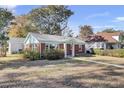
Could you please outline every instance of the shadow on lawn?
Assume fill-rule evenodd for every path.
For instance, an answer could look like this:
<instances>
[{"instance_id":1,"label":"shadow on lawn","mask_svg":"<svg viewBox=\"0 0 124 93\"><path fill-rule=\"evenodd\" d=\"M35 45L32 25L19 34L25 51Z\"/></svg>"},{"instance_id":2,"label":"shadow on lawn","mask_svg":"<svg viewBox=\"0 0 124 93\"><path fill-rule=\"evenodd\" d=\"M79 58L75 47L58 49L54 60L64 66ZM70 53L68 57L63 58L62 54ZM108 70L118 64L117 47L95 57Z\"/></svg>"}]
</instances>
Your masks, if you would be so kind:
<instances>
[{"instance_id":1,"label":"shadow on lawn","mask_svg":"<svg viewBox=\"0 0 124 93\"><path fill-rule=\"evenodd\" d=\"M53 78L42 76L37 77L37 79L33 80L23 80L15 79L18 77L28 75L28 73L10 73L5 76L11 80L4 81L0 81L0 87L5 87L3 88L12 87L19 87L24 88L22 87L38 88L42 87L43 88L61 88L65 87L72 88L90 88L94 87L95 88L99 87L106 88L124 88L124 81L122 80L124 76L124 73L115 71L114 72L113 67L106 67L102 69L98 71L99 70L95 70L84 72L71 75L67 75L57 78ZM119 70L124 70L122 69L116 68ZM111 71L111 75L107 73L110 73Z\"/></svg>"},{"instance_id":2,"label":"shadow on lawn","mask_svg":"<svg viewBox=\"0 0 124 93\"><path fill-rule=\"evenodd\" d=\"M65 76L63 78L63 84L67 85L68 86L79 88L81 87L86 88L90 88L94 87L95 88L99 87L104 88L124 88L124 80L122 80L124 76L124 73L122 72L118 72L113 70L115 69L117 70L117 69L120 70L124 71L123 69L119 68L116 69L117 68L112 69L114 68L112 67L109 66L105 67L105 68L98 71L99 70L89 71L84 73L80 73L75 75L71 75Z\"/></svg>"},{"instance_id":3,"label":"shadow on lawn","mask_svg":"<svg viewBox=\"0 0 124 93\"><path fill-rule=\"evenodd\" d=\"M20 79L20 77L32 77L31 73L26 72L22 73L13 72L5 73L6 74L2 77L0 77L0 87L2 88L6 88L10 87L11 88L17 87L24 88L22 87L31 88L41 88L39 87L46 88L61 88L65 87L74 88L93 88L91 87L97 88L95 87L110 88L117 87L124 88L124 78L123 80L124 74L124 69L120 68L118 68L110 66L105 66L100 69L87 71L83 72L76 72L75 74L67 75L65 73L65 75L61 77L56 77L56 78L51 77L43 76L39 74L40 75L35 75L36 79L30 79L28 80ZM69 64L69 67L88 67L94 65L94 63L79 61L81 60L68 59L64 59L66 60L59 60L51 61L43 60L33 61L21 60L17 60L6 63L2 62L2 64L0 64L0 70L3 70L7 68L17 69L23 66L26 67L41 67L46 66L53 65L57 66L63 64ZM104 65L95 64L96 67L102 66Z\"/></svg>"},{"instance_id":4,"label":"shadow on lawn","mask_svg":"<svg viewBox=\"0 0 124 93\"><path fill-rule=\"evenodd\" d=\"M70 59L65 59L61 60L56 60L52 61L44 60L39 60L33 61L25 60L21 61L23 60L18 61L20 60L15 61L17 60L11 62L5 63L7 62L4 63L3 61L0 65L0 70L2 70L8 68L16 69L22 67L22 66L27 67L40 67L52 65L55 65L68 64L70 63L72 67L75 66L88 66L90 64L90 65L95 63L90 63L89 63L78 60Z\"/></svg>"}]
</instances>

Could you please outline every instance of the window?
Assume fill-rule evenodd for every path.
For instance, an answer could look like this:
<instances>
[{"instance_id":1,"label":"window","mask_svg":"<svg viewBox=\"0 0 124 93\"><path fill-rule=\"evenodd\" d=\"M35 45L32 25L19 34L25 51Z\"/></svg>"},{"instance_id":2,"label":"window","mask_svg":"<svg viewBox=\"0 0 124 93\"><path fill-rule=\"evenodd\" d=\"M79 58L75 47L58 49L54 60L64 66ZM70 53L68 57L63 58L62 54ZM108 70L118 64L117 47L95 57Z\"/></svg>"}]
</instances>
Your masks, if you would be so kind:
<instances>
[{"instance_id":1,"label":"window","mask_svg":"<svg viewBox=\"0 0 124 93\"><path fill-rule=\"evenodd\" d=\"M45 44L45 50L48 50L49 48L49 44Z\"/></svg>"},{"instance_id":2,"label":"window","mask_svg":"<svg viewBox=\"0 0 124 93\"><path fill-rule=\"evenodd\" d=\"M56 44L50 44L50 49L54 49L58 46Z\"/></svg>"},{"instance_id":3,"label":"window","mask_svg":"<svg viewBox=\"0 0 124 93\"><path fill-rule=\"evenodd\" d=\"M56 49L57 48L57 44L45 44L45 50L50 49Z\"/></svg>"}]
</instances>

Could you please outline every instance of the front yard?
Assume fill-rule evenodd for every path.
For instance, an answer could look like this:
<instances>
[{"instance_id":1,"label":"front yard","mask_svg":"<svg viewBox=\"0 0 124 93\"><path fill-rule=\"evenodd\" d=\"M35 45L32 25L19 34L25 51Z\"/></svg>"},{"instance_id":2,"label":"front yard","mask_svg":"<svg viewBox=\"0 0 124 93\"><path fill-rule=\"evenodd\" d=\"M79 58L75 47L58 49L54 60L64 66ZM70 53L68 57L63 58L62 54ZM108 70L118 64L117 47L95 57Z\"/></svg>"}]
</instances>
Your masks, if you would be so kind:
<instances>
[{"instance_id":1,"label":"front yard","mask_svg":"<svg viewBox=\"0 0 124 93\"><path fill-rule=\"evenodd\" d=\"M98 61L99 63L99 61L107 63L116 64L120 65L124 65L124 58L112 57L108 56L104 56L94 55L95 56L85 57L80 57L83 59L89 60Z\"/></svg>"},{"instance_id":2,"label":"front yard","mask_svg":"<svg viewBox=\"0 0 124 93\"><path fill-rule=\"evenodd\" d=\"M0 58L0 87L46 87L67 87L71 88L80 87L120 87L124 88L124 69L122 68L118 68L110 66L102 65L88 62L71 59L60 60L52 61L43 60L33 61L29 61L21 59L19 56L14 58L14 56L9 58L11 58L11 60L8 59L8 61L3 60L3 58Z\"/></svg>"}]
</instances>

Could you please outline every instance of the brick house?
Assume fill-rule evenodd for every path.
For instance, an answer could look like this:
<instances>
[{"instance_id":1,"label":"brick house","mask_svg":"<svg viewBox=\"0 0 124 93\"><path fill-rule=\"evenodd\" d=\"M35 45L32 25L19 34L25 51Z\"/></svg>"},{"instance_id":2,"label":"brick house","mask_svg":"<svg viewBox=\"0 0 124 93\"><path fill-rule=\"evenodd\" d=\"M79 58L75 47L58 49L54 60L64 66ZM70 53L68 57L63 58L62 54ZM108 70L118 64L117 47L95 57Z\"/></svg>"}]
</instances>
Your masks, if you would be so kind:
<instances>
[{"instance_id":1,"label":"brick house","mask_svg":"<svg viewBox=\"0 0 124 93\"><path fill-rule=\"evenodd\" d=\"M72 57L81 53L84 53L85 51L85 42L79 39L72 37L66 37L62 36L50 35L47 34L33 33L32 32L28 34L24 42L24 49L31 50L36 50L40 52L41 55L46 49L54 48L63 49L64 51L64 55L65 57L72 56Z\"/></svg>"}]
</instances>

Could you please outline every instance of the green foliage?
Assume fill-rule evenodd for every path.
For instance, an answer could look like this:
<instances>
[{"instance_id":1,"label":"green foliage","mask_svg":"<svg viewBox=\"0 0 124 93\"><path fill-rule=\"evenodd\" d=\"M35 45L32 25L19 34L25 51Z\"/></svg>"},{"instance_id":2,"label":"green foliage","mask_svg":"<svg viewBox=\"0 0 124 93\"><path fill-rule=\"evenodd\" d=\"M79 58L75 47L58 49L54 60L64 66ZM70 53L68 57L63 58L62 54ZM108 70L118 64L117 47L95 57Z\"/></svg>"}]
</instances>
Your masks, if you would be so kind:
<instances>
[{"instance_id":1,"label":"green foliage","mask_svg":"<svg viewBox=\"0 0 124 93\"><path fill-rule=\"evenodd\" d=\"M124 32L123 34L121 34L120 38L119 36L119 41L122 43L124 43Z\"/></svg>"},{"instance_id":2,"label":"green foliage","mask_svg":"<svg viewBox=\"0 0 124 93\"><path fill-rule=\"evenodd\" d=\"M117 32L122 32L122 30L116 30L112 28L106 28L108 29L104 29L102 32L112 33Z\"/></svg>"},{"instance_id":3,"label":"green foliage","mask_svg":"<svg viewBox=\"0 0 124 93\"><path fill-rule=\"evenodd\" d=\"M6 30L10 22L14 17L13 15L12 17L12 13L6 9L2 8L0 8L0 44L1 48L0 52L0 56L6 56L6 50L8 37L7 36L7 32L5 30L6 27Z\"/></svg>"},{"instance_id":4,"label":"green foliage","mask_svg":"<svg viewBox=\"0 0 124 93\"><path fill-rule=\"evenodd\" d=\"M100 55L101 51L101 49L93 49L94 53L94 54L99 55Z\"/></svg>"},{"instance_id":5,"label":"green foliage","mask_svg":"<svg viewBox=\"0 0 124 93\"><path fill-rule=\"evenodd\" d=\"M81 26L80 29L80 37L83 38L88 37L88 36L93 34L93 30L91 26L87 25L83 25L85 26Z\"/></svg>"},{"instance_id":6,"label":"green foliage","mask_svg":"<svg viewBox=\"0 0 124 93\"><path fill-rule=\"evenodd\" d=\"M4 27L6 27L10 21L15 17L11 15L13 14L12 13L6 9L2 8L0 8L0 31L4 29Z\"/></svg>"},{"instance_id":7,"label":"green foliage","mask_svg":"<svg viewBox=\"0 0 124 93\"><path fill-rule=\"evenodd\" d=\"M44 53L44 57L49 60L53 60L60 59L64 58L64 51L59 49L49 49L51 50L46 50Z\"/></svg>"},{"instance_id":8,"label":"green foliage","mask_svg":"<svg viewBox=\"0 0 124 93\"><path fill-rule=\"evenodd\" d=\"M40 57L40 53L36 51L28 51L28 50L24 52L24 56L25 58L29 58L31 60L38 60L42 57Z\"/></svg>"},{"instance_id":9,"label":"green foliage","mask_svg":"<svg viewBox=\"0 0 124 93\"><path fill-rule=\"evenodd\" d=\"M32 10L29 15L30 15L30 18L35 25L39 30L39 31L43 31L43 33L48 34L52 34L61 35L62 32L65 28L66 30L68 19L72 14L73 16L73 12L70 10L69 10L67 6L61 5L49 5L47 6L46 6L35 9Z\"/></svg>"},{"instance_id":10,"label":"green foliage","mask_svg":"<svg viewBox=\"0 0 124 93\"><path fill-rule=\"evenodd\" d=\"M119 57L124 57L124 49L105 49L107 50L94 49L94 53L97 55L106 56Z\"/></svg>"}]
</instances>

